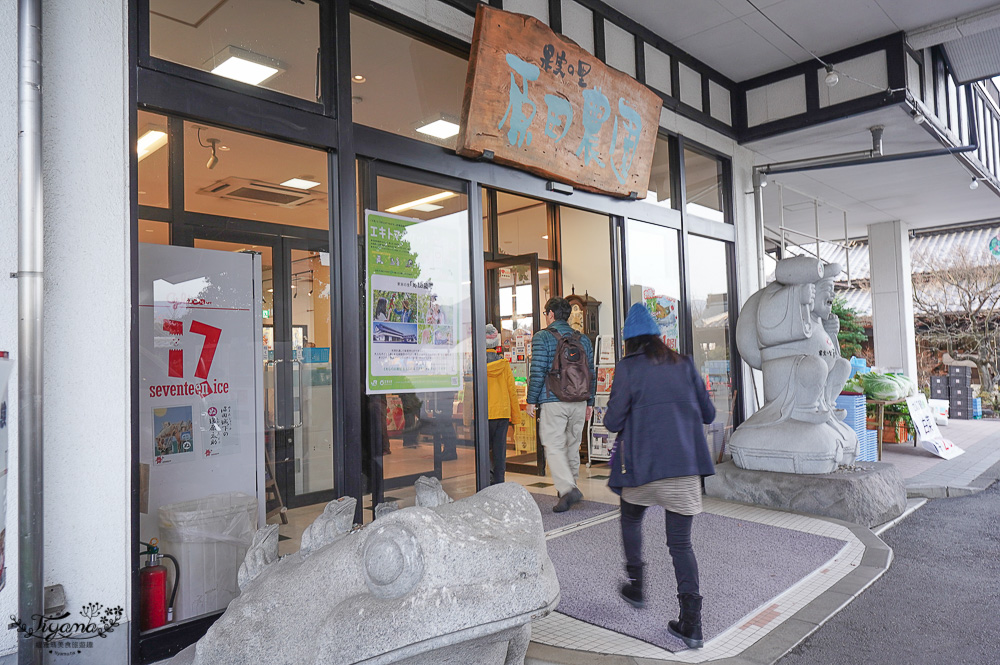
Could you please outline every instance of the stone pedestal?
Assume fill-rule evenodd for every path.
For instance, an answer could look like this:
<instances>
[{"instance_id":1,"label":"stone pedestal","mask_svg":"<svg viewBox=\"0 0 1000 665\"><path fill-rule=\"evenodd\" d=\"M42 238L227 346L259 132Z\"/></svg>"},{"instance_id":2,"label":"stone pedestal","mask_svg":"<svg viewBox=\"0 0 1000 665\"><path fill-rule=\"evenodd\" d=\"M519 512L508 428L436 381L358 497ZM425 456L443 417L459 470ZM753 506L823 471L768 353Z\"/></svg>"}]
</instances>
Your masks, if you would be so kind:
<instances>
[{"instance_id":1,"label":"stone pedestal","mask_svg":"<svg viewBox=\"0 0 1000 665\"><path fill-rule=\"evenodd\" d=\"M810 475L741 469L730 461L716 466L716 475L705 478L706 494L715 498L835 518L870 527L884 523L901 515L906 505L906 491L900 472L892 464L875 462L861 464L850 470L838 470L828 474Z\"/></svg>"}]
</instances>

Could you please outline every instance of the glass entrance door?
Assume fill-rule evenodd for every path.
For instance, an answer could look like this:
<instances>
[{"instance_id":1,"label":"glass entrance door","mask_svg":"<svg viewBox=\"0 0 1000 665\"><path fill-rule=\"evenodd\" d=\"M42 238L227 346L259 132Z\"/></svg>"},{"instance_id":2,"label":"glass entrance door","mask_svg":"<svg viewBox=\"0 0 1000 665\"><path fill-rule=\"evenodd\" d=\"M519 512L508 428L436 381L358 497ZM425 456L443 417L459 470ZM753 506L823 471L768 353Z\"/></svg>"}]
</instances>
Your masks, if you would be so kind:
<instances>
[{"instance_id":1,"label":"glass entrance door","mask_svg":"<svg viewBox=\"0 0 1000 665\"><path fill-rule=\"evenodd\" d=\"M541 305L538 254L526 254L486 262L487 306L488 319L501 331L501 351L511 364L522 411L526 405L527 388L530 371L531 338L540 328L540 315ZM542 448L538 445L536 421L523 412L521 425L508 428L507 445L507 469L512 472L544 475L544 456Z\"/></svg>"},{"instance_id":2,"label":"glass entrance door","mask_svg":"<svg viewBox=\"0 0 1000 665\"><path fill-rule=\"evenodd\" d=\"M334 500L334 482L330 306L329 257L327 245L324 241L202 229L195 232L194 247L227 251L253 251L262 256L262 323L265 448L265 487L269 522L278 519L286 523L288 509Z\"/></svg>"},{"instance_id":3,"label":"glass entrance door","mask_svg":"<svg viewBox=\"0 0 1000 665\"><path fill-rule=\"evenodd\" d=\"M486 346L479 330L474 332L469 247L470 221L465 183L384 163L363 164L367 176L362 197L366 211L362 218L362 302L365 354L362 359L367 409L365 441L372 483L371 509L383 502L395 502L402 507L414 503L414 482L421 476L437 477L453 499L476 493L476 437L473 358L473 345Z\"/></svg>"}]
</instances>

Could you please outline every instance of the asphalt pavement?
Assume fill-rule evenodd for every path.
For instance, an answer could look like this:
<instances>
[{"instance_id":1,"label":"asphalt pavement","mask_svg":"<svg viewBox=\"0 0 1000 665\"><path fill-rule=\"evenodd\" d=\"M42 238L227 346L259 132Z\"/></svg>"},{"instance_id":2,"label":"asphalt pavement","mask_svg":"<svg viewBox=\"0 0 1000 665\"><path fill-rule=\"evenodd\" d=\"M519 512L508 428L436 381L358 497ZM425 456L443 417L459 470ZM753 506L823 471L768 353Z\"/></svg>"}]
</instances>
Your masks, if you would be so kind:
<instances>
[{"instance_id":1,"label":"asphalt pavement","mask_svg":"<svg viewBox=\"0 0 1000 665\"><path fill-rule=\"evenodd\" d=\"M921 665L995 665L1000 662L1000 482L982 492L963 497L933 500L880 536L894 551L892 566L873 585L779 661L778 665L855 665L862 663Z\"/></svg>"}]
</instances>

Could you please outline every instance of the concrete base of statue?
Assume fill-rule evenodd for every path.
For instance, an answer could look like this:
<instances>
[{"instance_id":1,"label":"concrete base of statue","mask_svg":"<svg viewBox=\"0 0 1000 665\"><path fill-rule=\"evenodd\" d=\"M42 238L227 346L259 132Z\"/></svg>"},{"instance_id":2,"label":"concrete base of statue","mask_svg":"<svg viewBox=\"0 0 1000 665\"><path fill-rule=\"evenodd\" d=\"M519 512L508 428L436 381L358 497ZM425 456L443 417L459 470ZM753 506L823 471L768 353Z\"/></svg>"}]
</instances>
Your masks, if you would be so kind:
<instances>
[{"instance_id":1,"label":"concrete base of statue","mask_svg":"<svg viewBox=\"0 0 1000 665\"><path fill-rule=\"evenodd\" d=\"M765 427L750 427L754 419L764 412L758 412L746 423L735 430L727 447L736 465L744 469L799 474L826 474L834 472L840 466L853 464L857 455L857 439L852 430L839 421L821 424L802 422L790 419Z\"/></svg>"},{"instance_id":2,"label":"concrete base of statue","mask_svg":"<svg viewBox=\"0 0 1000 665\"><path fill-rule=\"evenodd\" d=\"M906 507L906 490L901 476L897 468L889 463L867 462L841 469L829 474L809 475L743 469L729 461L716 466L716 475L705 478L706 494L710 497L834 518L870 527L885 523L901 515Z\"/></svg>"}]
</instances>

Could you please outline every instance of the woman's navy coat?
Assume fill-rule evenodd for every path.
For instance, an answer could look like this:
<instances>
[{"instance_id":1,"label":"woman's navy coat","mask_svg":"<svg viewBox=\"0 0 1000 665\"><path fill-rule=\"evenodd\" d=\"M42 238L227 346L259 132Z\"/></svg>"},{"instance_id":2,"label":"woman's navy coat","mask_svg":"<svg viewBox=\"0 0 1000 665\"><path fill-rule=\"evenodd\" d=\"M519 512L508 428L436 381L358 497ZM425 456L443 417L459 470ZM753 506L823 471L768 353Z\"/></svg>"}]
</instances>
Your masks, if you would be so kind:
<instances>
[{"instance_id":1,"label":"woman's navy coat","mask_svg":"<svg viewBox=\"0 0 1000 665\"><path fill-rule=\"evenodd\" d=\"M610 487L620 493L620 487L635 487L663 478L693 475L714 475L714 466L702 426L712 422L716 413L703 381L690 357L682 356L677 363L660 362L656 364L640 352L625 356L617 365L604 425L609 430L619 433L611 463Z\"/></svg>"}]
</instances>

